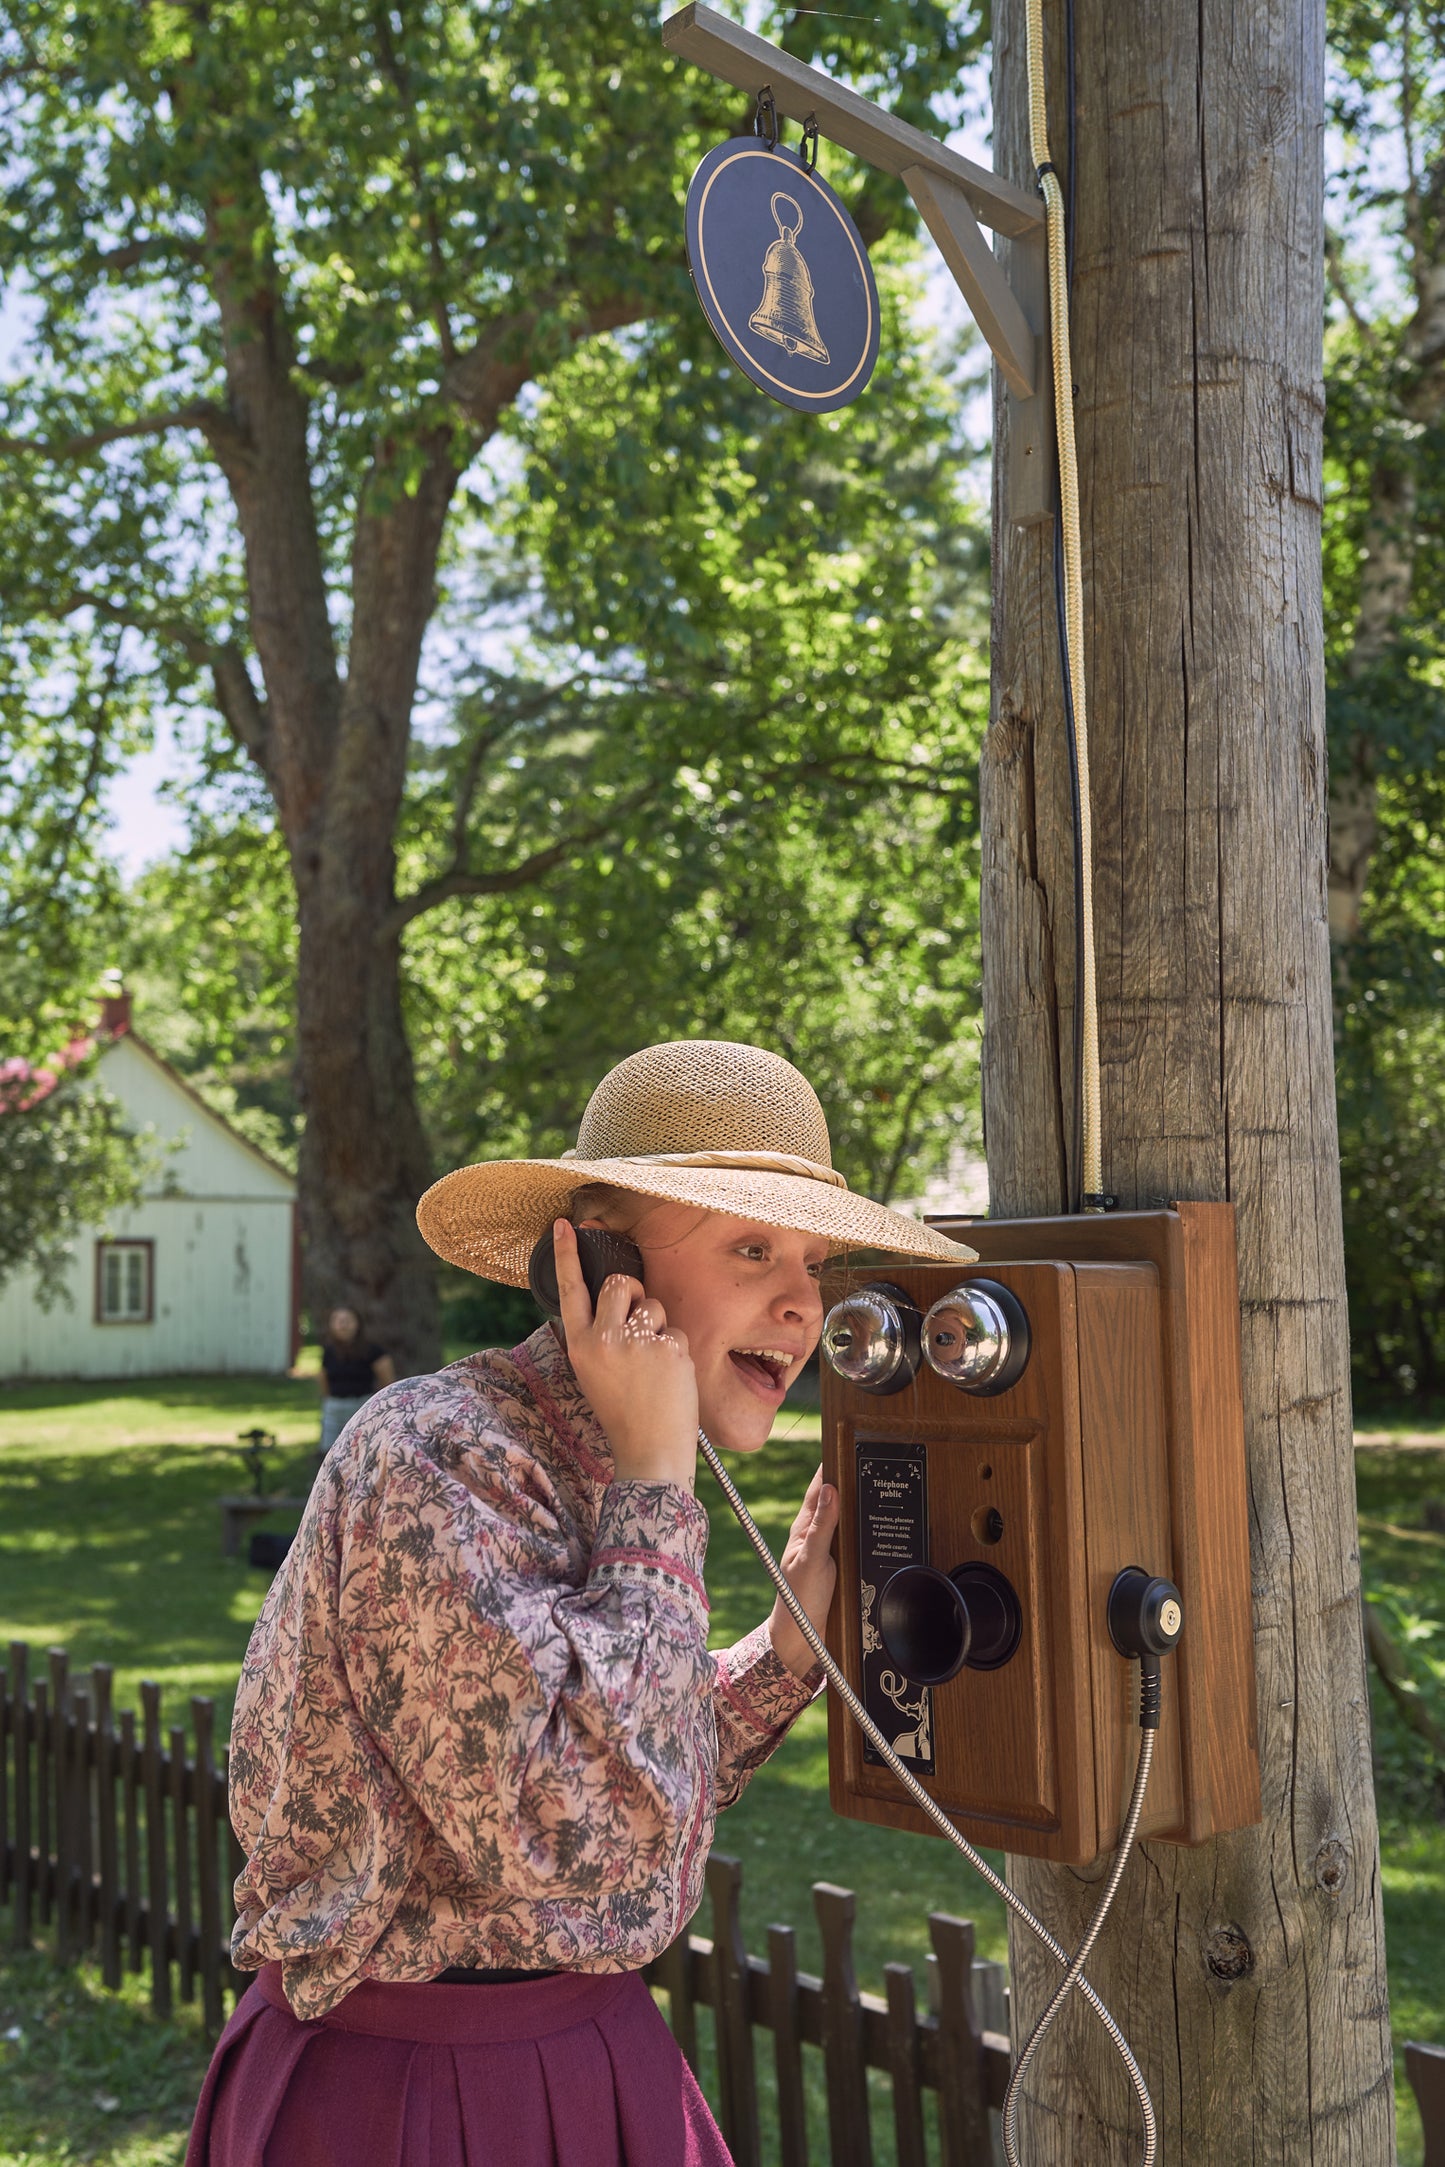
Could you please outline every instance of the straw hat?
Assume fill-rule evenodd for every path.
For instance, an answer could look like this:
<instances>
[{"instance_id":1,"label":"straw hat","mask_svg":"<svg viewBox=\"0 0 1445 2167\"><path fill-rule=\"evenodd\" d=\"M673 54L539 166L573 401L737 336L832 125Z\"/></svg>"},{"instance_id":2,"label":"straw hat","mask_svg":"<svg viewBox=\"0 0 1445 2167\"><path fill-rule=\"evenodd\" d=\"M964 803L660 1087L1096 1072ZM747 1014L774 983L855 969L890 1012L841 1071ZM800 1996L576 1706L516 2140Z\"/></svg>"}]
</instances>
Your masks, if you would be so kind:
<instances>
[{"instance_id":1,"label":"straw hat","mask_svg":"<svg viewBox=\"0 0 1445 2167\"><path fill-rule=\"evenodd\" d=\"M418 1204L417 1220L426 1242L445 1259L486 1278L524 1287L534 1244L585 1185L605 1184L826 1238L834 1250L861 1248L955 1264L974 1260L974 1252L905 1215L849 1191L843 1176L833 1169L827 1124L815 1092L793 1065L766 1050L733 1042L696 1040L655 1045L630 1056L602 1078L583 1114L576 1146L557 1159L485 1162L451 1172L431 1187Z\"/></svg>"}]
</instances>

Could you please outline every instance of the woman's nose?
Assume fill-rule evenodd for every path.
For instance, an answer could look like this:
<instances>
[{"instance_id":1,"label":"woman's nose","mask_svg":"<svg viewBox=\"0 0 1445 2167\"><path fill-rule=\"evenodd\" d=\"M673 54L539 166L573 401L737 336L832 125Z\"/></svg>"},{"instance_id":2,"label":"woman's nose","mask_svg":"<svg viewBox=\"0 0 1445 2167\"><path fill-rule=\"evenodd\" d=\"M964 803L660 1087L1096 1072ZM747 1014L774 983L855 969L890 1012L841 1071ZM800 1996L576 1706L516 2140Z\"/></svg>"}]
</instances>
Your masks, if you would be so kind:
<instances>
[{"instance_id":1,"label":"woman's nose","mask_svg":"<svg viewBox=\"0 0 1445 2167\"><path fill-rule=\"evenodd\" d=\"M780 1292L775 1305L781 1319L785 1317L811 1326L821 1323L822 1305L820 1289L812 1274L804 1266L796 1276L790 1276L785 1286Z\"/></svg>"}]
</instances>

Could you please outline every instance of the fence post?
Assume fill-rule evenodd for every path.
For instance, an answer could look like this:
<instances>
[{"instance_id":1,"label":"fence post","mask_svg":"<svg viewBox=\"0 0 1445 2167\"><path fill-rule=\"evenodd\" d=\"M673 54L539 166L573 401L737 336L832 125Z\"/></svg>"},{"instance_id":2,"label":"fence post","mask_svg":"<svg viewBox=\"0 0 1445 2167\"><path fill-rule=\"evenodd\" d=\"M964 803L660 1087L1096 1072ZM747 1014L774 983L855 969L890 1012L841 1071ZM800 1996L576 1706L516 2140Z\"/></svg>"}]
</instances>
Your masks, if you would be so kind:
<instances>
[{"instance_id":1,"label":"fence post","mask_svg":"<svg viewBox=\"0 0 1445 2167\"><path fill-rule=\"evenodd\" d=\"M142 1771L145 1801L147 1872L146 1878L148 1939L151 1962L151 2006L157 2016L170 2017L172 2002L168 1949L169 1912L165 1815L164 1759L160 1731L161 1689L155 1681L141 1681L143 1729Z\"/></svg>"},{"instance_id":2,"label":"fence post","mask_svg":"<svg viewBox=\"0 0 1445 2167\"><path fill-rule=\"evenodd\" d=\"M1423 2167L1445 2167L1445 2047L1408 2042L1403 2050L1406 2070L1420 2113L1424 2140Z\"/></svg>"},{"instance_id":3,"label":"fence post","mask_svg":"<svg viewBox=\"0 0 1445 2167\"><path fill-rule=\"evenodd\" d=\"M190 1702L195 1740L193 1776L198 1876L198 1939L203 2015L207 2031L214 2036L223 2026L223 2008L221 1986L222 1938L219 1857L220 1830L216 1815L216 1773L214 1763L214 1704L210 1698L195 1696Z\"/></svg>"},{"instance_id":4,"label":"fence post","mask_svg":"<svg viewBox=\"0 0 1445 2167\"><path fill-rule=\"evenodd\" d=\"M229 1932L236 1916L232 1894L236 1880L245 1868L246 1860L229 1815L229 1770L230 1746L223 1750L215 1788L217 1802L216 1817L223 1830L227 1864L225 1880L227 1933L226 1975L234 1997L239 1999L250 1985L252 1974L239 1972L231 1961L229 1951Z\"/></svg>"},{"instance_id":5,"label":"fence post","mask_svg":"<svg viewBox=\"0 0 1445 2167\"><path fill-rule=\"evenodd\" d=\"M0 1906L10 1894L12 1883L12 1836L9 1781L10 1741L13 1731L13 1721L9 1671L0 1667Z\"/></svg>"},{"instance_id":6,"label":"fence post","mask_svg":"<svg viewBox=\"0 0 1445 2167\"><path fill-rule=\"evenodd\" d=\"M929 1915L930 1936L937 1964L939 2113L944 2167L991 2167L992 2146L982 2068L982 2041L973 2006L972 1975L975 1937L973 1923L934 1912Z\"/></svg>"},{"instance_id":7,"label":"fence post","mask_svg":"<svg viewBox=\"0 0 1445 2167\"><path fill-rule=\"evenodd\" d=\"M69 1689L63 1733L66 1748L65 1821L69 1861L61 1899L69 1926L71 1951L80 1957L90 1950L93 1883L93 1848L90 1767L90 1697L88 1687L76 1685Z\"/></svg>"},{"instance_id":8,"label":"fence post","mask_svg":"<svg viewBox=\"0 0 1445 2167\"><path fill-rule=\"evenodd\" d=\"M97 1832L99 1873L98 1916L102 1977L107 1988L116 1991L121 1984L118 1835L115 1793L117 1758L112 1702L113 1672L109 1664L92 1665L92 1685L95 1698L95 1745Z\"/></svg>"},{"instance_id":9,"label":"fence post","mask_svg":"<svg viewBox=\"0 0 1445 2167\"><path fill-rule=\"evenodd\" d=\"M124 1913L127 1959L132 1974L141 1971L143 1949L139 1818L140 1770L134 1711L125 1708L120 1715L120 1751L121 1803L124 1837Z\"/></svg>"},{"instance_id":10,"label":"fence post","mask_svg":"<svg viewBox=\"0 0 1445 2167\"><path fill-rule=\"evenodd\" d=\"M852 1939L856 1910L855 1893L830 1884L814 1883L812 1897L822 1936L824 1955L822 2023L829 2122L831 2167L871 2167L872 2155L861 2003L853 1965Z\"/></svg>"},{"instance_id":11,"label":"fence post","mask_svg":"<svg viewBox=\"0 0 1445 2167\"><path fill-rule=\"evenodd\" d=\"M185 1729L175 1725L169 1733L168 1795L172 1836L173 1877L175 1894L175 1951L178 1969L178 1996L185 2003L195 1999L195 1952L192 1939L193 1917L191 1848L188 1809L188 1770Z\"/></svg>"},{"instance_id":12,"label":"fence post","mask_svg":"<svg viewBox=\"0 0 1445 2167\"><path fill-rule=\"evenodd\" d=\"M73 1846L74 1807L70 1744L70 1712L67 1651L59 1646L47 1649L50 1695L48 1752L53 1790L53 1844L51 1896L54 1923L56 1962L63 1964L72 1958Z\"/></svg>"},{"instance_id":13,"label":"fence post","mask_svg":"<svg viewBox=\"0 0 1445 2167\"><path fill-rule=\"evenodd\" d=\"M28 1647L22 1642L10 1642L9 1650L15 1805L14 1824L13 1939L18 1946L28 1946L32 1928L31 1726L28 1699Z\"/></svg>"},{"instance_id":14,"label":"fence post","mask_svg":"<svg viewBox=\"0 0 1445 2167\"><path fill-rule=\"evenodd\" d=\"M921 2060L916 2010L914 1976L911 1966L901 1963L886 1963L884 1969L887 2010L887 2043L892 2092L897 2167L927 2167L922 2105Z\"/></svg>"},{"instance_id":15,"label":"fence post","mask_svg":"<svg viewBox=\"0 0 1445 2167\"><path fill-rule=\"evenodd\" d=\"M768 1928L768 1992L778 2104L781 2167L808 2167L808 2145L799 2017L796 1937L793 1928L774 1924Z\"/></svg>"},{"instance_id":16,"label":"fence post","mask_svg":"<svg viewBox=\"0 0 1445 2167\"><path fill-rule=\"evenodd\" d=\"M713 1930L713 2001L724 2136L736 2167L757 2167L760 2155L755 2070L749 1998L749 1970L740 1917L741 1864L735 1859L713 1852L706 1863L706 1882L711 1902Z\"/></svg>"},{"instance_id":17,"label":"fence post","mask_svg":"<svg viewBox=\"0 0 1445 2167\"><path fill-rule=\"evenodd\" d=\"M669 1999L669 2022L674 2037L695 2077L698 2069L695 2006L692 1982L692 1952L686 1930L656 1960L651 1969L653 1980L667 1991Z\"/></svg>"},{"instance_id":18,"label":"fence post","mask_svg":"<svg viewBox=\"0 0 1445 2167\"><path fill-rule=\"evenodd\" d=\"M34 1746L35 1804L33 1856L34 1897L34 1915L41 1927L50 1924L52 1887L51 1870L52 1836L51 1803L51 1734L48 1685L44 1679L36 1678L32 1688L30 1733Z\"/></svg>"}]
</instances>

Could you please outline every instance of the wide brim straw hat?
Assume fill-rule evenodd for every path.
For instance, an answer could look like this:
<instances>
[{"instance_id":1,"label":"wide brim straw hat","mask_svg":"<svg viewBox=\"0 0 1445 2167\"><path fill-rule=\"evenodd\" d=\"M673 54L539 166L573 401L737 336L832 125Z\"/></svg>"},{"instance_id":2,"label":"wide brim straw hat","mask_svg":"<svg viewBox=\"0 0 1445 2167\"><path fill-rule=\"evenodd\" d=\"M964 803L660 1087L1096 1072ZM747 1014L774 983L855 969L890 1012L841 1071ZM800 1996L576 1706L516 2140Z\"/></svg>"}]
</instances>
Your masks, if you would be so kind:
<instances>
[{"instance_id":1,"label":"wide brim straw hat","mask_svg":"<svg viewBox=\"0 0 1445 2167\"><path fill-rule=\"evenodd\" d=\"M869 1250L951 1265L974 1261L975 1253L913 1218L851 1191L832 1165L828 1127L816 1094L796 1067L765 1049L727 1041L695 1040L654 1045L629 1057L603 1077L583 1113L576 1146L558 1158L482 1162L449 1173L428 1190L418 1206L417 1221L427 1243L443 1258L484 1278L525 1287L533 1247L581 1188L599 1183L824 1238L832 1251Z\"/></svg>"}]
</instances>

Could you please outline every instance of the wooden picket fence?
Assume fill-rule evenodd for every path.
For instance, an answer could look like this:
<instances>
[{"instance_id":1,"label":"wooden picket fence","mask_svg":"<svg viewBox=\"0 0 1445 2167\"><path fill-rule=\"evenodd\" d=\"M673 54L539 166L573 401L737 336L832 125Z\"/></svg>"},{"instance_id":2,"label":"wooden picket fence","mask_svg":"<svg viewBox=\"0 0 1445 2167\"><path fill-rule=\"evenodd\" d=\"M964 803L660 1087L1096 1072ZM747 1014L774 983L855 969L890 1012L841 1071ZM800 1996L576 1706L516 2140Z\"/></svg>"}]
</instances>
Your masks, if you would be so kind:
<instances>
[{"instance_id":1,"label":"wooden picket fence","mask_svg":"<svg viewBox=\"0 0 1445 2167\"><path fill-rule=\"evenodd\" d=\"M230 1964L231 1887L243 1861L227 1817L227 1752L215 1750L213 1703L192 1697L190 1729L162 1729L159 1686L142 1683L140 1713L112 1710L112 1667L100 1664L72 1679L65 1650L48 1650L44 1675L35 1675L28 1646L13 1641L0 1680L0 1906L10 1906L15 1941L25 1945L38 1927L52 1931L57 1962L97 1954L105 1985L118 1989L125 1972L149 1972L151 2006L159 2016L199 1997L212 2034L249 1981ZM706 1870L712 1936L687 1933L647 1969L651 1983L667 1991L671 2026L694 2069L700 2067L698 2009L711 2012L714 2106L737 2167L756 2167L764 2155L756 2034L769 2033L778 2126L766 2149L786 2167L806 2167L809 2157L805 2048L820 2050L831 2167L872 2167L868 2071L888 2076L897 2167L924 2167L929 2157L925 2095L933 2092L941 2167L992 2167L1009 2056L1003 1967L976 1962L970 1922L931 1916L927 2008L919 2010L910 1966L886 1965L886 1999L859 1992L852 1962L855 1896L825 1883L812 1890L825 1956L821 1980L799 1971L792 1928L771 1927L766 1959L747 1954L740 1922L741 1868L717 1853Z\"/></svg>"},{"instance_id":2,"label":"wooden picket fence","mask_svg":"<svg viewBox=\"0 0 1445 2167\"><path fill-rule=\"evenodd\" d=\"M715 2078L708 2087L736 2167L757 2167L766 2152L788 2167L808 2167L809 2143L804 2048L821 2053L830 2167L873 2167L869 2071L885 2075L897 2167L992 2167L999 2158L998 2117L1010 2066L1004 1968L977 1961L970 1922L931 1914L926 2007L919 2009L911 1966L887 1964L885 1998L859 1992L851 1953L857 1901L851 1892L820 1882L811 1891L825 1956L821 1979L799 1972L793 1928L770 1927L766 1958L747 1953L741 1923L741 1867L716 1853L706 1869L712 1935L685 1934L647 1969L651 1983L667 1991L672 2029L694 2069L700 2067L698 2009L710 2011ZM26 1946L37 1927L52 1930L57 1962L95 1954L107 1987L148 1969L152 2008L161 2016L198 1997L213 2035L249 1980L230 1965L231 1887L242 1861L227 1815L227 1752L215 1750L213 1704L191 1699L191 1728L162 1731L159 1686L143 1682L140 1713L112 1710L112 1668L101 1663L72 1680L64 1650L48 1650L45 1676L33 1676L28 1646L13 1641L0 1680L0 1908L10 1906L15 1941ZM1425 2167L1445 2167L1445 2048L1410 2045L1404 2055L1425 2131ZM757 2033L769 2034L777 2126L763 2146Z\"/></svg>"}]
</instances>

